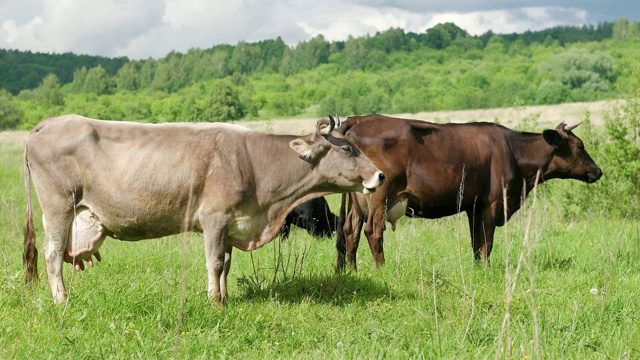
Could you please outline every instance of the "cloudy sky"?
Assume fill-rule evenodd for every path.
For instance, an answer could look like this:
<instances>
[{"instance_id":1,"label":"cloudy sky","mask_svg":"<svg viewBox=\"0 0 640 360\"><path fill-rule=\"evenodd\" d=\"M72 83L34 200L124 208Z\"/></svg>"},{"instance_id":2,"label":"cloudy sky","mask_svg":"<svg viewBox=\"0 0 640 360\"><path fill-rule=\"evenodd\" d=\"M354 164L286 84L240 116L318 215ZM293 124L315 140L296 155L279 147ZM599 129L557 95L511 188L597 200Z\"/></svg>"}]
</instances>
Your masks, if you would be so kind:
<instances>
[{"instance_id":1,"label":"cloudy sky","mask_svg":"<svg viewBox=\"0 0 640 360\"><path fill-rule=\"evenodd\" d=\"M184 52L191 48L208 48L218 44L236 44L240 41L254 42L279 36L291 46L322 33L327 40L345 40L349 35L360 36L395 27L419 33L441 22L453 22L473 35L478 35L490 30L496 33L522 32L528 30L538 30L558 25L596 24L622 17L640 22L640 7L635 0L354 0L0 0L0 48L53 53L69 52L112 57L127 56L132 59L161 58L172 50Z\"/></svg>"}]
</instances>

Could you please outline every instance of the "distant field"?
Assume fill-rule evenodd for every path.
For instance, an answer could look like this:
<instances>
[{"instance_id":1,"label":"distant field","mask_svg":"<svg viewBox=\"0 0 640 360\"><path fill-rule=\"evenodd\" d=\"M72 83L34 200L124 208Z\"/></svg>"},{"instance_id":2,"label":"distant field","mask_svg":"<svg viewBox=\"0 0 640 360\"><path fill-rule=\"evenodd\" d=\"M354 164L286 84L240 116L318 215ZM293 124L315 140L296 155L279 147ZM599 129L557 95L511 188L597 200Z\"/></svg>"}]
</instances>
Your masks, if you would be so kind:
<instances>
[{"instance_id":1,"label":"distant field","mask_svg":"<svg viewBox=\"0 0 640 360\"><path fill-rule=\"evenodd\" d=\"M492 122L497 119L506 126L515 126L519 120L536 113L540 113L540 124L549 127L554 127L562 121L572 124L582 120L586 111L590 111L591 121L596 125L602 125L604 121L604 114L616 101L599 101L584 103L571 103L556 105L530 106L517 110L513 108L504 108L476 110L424 112L413 114L387 114L392 116L444 123L445 122L459 122L482 121ZM277 133L303 134L313 130L316 119L281 119L269 121L239 121L238 124L260 131L270 131ZM0 131L0 141L22 141L25 132L19 131ZM349 114L339 114L344 120Z\"/></svg>"},{"instance_id":2,"label":"distant field","mask_svg":"<svg viewBox=\"0 0 640 360\"><path fill-rule=\"evenodd\" d=\"M386 266L376 270L365 240L359 248L358 272L336 273L334 239L314 239L296 228L287 242L274 241L251 254L235 250L229 278L230 302L226 309L213 309L206 299L206 273L201 235L193 234L131 243L108 239L101 249L103 261L83 272L74 272L65 264L65 280L71 292L67 305L53 306L44 271L44 259L39 257L40 282L27 289L22 268L22 230L24 195L21 173L24 132L0 132L0 359L155 358L209 359L214 358L253 359L271 358L320 359L420 358L437 359L507 358L512 359L640 359L640 236L640 223L623 219L586 218L571 222L559 216L557 206L540 193L534 204L533 195L505 228L498 229L490 266L473 263L466 218L460 215L437 220L402 218L395 233L388 230L385 235ZM566 117L569 124L580 120L583 109L563 106L542 109L541 119ZM246 123L249 127L271 127L274 132L299 132L292 124L301 124L300 131L308 132L316 122L299 120L268 124ZM35 219L40 255L43 234L37 202ZM331 208L337 213L339 195L329 196ZM464 113L448 113L452 121L464 121ZM499 120L513 118L513 109L505 109ZM598 110L590 107L594 121Z\"/></svg>"},{"instance_id":3,"label":"distant field","mask_svg":"<svg viewBox=\"0 0 640 360\"><path fill-rule=\"evenodd\" d=\"M555 105L533 106L528 106L522 109L506 108L475 110L424 112L414 114L387 114L392 116L443 123L450 122L460 122L481 121L492 122L497 119L506 126L516 126L519 120L536 113L540 113L539 124L549 127L554 127L564 120L569 125L583 120L586 111L590 112L590 119L596 125L602 125L604 121L604 114L616 102L612 101L599 101L584 103L571 103ZM294 120L254 121L243 121L238 123L253 129L265 131L271 127L274 133L291 133L296 134L309 131L309 123L313 123L312 119L298 119ZM349 114L338 114L345 118Z\"/></svg>"}]
</instances>

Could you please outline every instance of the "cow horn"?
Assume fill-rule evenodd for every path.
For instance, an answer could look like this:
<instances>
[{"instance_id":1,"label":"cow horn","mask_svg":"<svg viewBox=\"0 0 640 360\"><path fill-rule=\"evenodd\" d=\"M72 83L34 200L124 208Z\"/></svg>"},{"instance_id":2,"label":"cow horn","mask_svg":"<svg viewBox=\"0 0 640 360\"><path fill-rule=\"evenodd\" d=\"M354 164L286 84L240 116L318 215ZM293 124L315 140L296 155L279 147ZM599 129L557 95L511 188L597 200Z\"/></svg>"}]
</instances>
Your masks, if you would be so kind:
<instances>
[{"instance_id":1,"label":"cow horn","mask_svg":"<svg viewBox=\"0 0 640 360\"><path fill-rule=\"evenodd\" d=\"M565 131L570 131L574 129L579 126L582 122L580 122L574 125L568 126L567 125Z\"/></svg>"},{"instance_id":2,"label":"cow horn","mask_svg":"<svg viewBox=\"0 0 640 360\"><path fill-rule=\"evenodd\" d=\"M325 127L322 132L323 135L327 135L331 134L331 133L335 127L336 123L334 118L330 115L328 115L329 119L329 125L328 129Z\"/></svg>"},{"instance_id":3,"label":"cow horn","mask_svg":"<svg viewBox=\"0 0 640 360\"><path fill-rule=\"evenodd\" d=\"M340 128L341 126L341 121L338 114L336 112L336 128Z\"/></svg>"}]
</instances>

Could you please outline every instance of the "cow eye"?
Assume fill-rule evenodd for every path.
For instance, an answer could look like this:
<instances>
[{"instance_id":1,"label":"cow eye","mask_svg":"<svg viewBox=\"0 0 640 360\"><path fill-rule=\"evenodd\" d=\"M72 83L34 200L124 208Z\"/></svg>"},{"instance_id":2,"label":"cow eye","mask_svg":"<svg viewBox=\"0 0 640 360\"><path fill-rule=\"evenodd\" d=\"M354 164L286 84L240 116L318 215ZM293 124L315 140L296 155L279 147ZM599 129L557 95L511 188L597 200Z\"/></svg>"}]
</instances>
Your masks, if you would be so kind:
<instances>
[{"instance_id":1,"label":"cow eye","mask_svg":"<svg viewBox=\"0 0 640 360\"><path fill-rule=\"evenodd\" d=\"M351 146L347 145L343 145L342 147L341 145L341 149L346 152L349 153L353 153L353 148Z\"/></svg>"}]
</instances>

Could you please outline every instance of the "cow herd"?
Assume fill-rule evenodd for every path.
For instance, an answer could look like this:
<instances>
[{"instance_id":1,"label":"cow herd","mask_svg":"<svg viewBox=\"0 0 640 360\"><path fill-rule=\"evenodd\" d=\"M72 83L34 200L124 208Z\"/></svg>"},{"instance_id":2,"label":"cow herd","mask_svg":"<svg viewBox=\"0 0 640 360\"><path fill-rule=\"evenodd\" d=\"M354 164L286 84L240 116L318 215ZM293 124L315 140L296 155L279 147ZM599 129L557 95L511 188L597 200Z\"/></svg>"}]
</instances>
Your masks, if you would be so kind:
<instances>
[{"instance_id":1,"label":"cow herd","mask_svg":"<svg viewBox=\"0 0 640 360\"><path fill-rule=\"evenodd\" d=\"M383 235L387 221L395 229L397 220L404 215L435 219L465 211L468 217L474 258L489 260L495 227L504 225L536 184L555 178L570 178L592 183L603 174L585 150L582 142L565 123L541 133L518 132L492 123L440 124L375 115L349 117L343 124L331 117L319 120L313 133L305 136L263 134L237 125L214 123L147 124L89 119L75 114L46 119L35 126L25 141L24 173L27 201L24 231L24 260L27 283L37 279L37 257L31 196L32 181L40 204L44 231L43 250L49 286L55 303L64 302L63 262L71 263L78 271L100 259L99 249L106 237L126 241L149 239L190 231L203 233L208 280L207 293L216 305L223 305L228 295L227 282L233 247L246 251L256 250L276 237L286 239L292 224L305 228L311 235L330 236L336 231L337 267L354 266L362 227L377 265L384 264ZM343 193L339 219L331 213L323 195Z\"/></svg>"}]
</instances>

